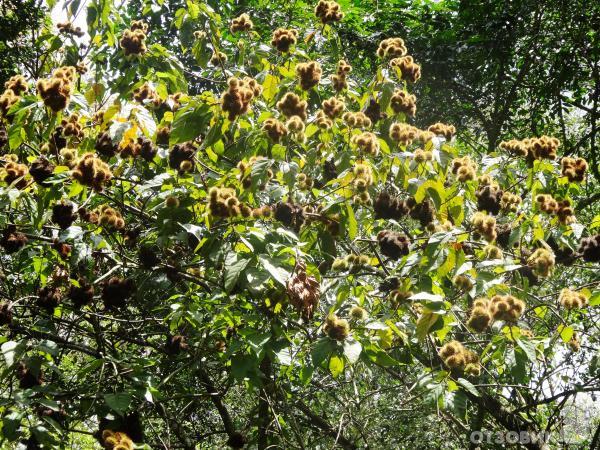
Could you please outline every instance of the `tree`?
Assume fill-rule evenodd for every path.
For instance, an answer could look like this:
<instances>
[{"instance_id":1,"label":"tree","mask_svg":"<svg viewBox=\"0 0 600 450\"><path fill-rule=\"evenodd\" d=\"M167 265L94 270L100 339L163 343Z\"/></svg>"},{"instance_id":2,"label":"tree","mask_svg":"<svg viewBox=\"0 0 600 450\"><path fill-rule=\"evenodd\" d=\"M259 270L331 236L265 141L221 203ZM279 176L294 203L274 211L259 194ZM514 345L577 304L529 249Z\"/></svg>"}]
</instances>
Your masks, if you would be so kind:
<instances>
[{"instance_id":1,"label":"tree","mask_svg":"<svg viewBox=\"0 0 600 450\"><path fill-rule=\"evenodd\" d=\"M0 86L4 84L13 73L21 69L27 70L28 74L36 78L35 64L40 63L37 59L42 42L38 41L39 32L45 16L45 10L40 1L34 0L21 1L7 0L0 5L0 34L2 38L0 45Z\"/></svg>"},{"instance_id":2,"label":"tree","mask_svg":"<svg viewBox=\"0 0 600 450\"><path fill-rule=\"evenodd\" d=\"M345 9L334 2L320 2L316 9L300 3L275 15L290 22L253 27L254 10L230 12L229 5L189 2L166 21L162 12L147 23L104 0L88 4L89 45L82 48L67 25L62 33L44 28L41 39L61 42L61 49L49 47L37 80L16 76L9 81L0 102L5 138L2 144L0 322L2 326L2 443L22 442L30 448L92 447L94 439L108 448L222 448L280 448L365 447L465 448L486 432L499 432L502 439L518 439L527 449L549 448L538 436L547 431L560 445L563 409L570 398L600 390L597 354L600 240L596 203L578 215L571 205L584 199L590 171L584 159L560 158L565 143L549 136L527 136L488 148L472 148L456 138L456 127L440 122L411 126L421 104L412 94L422 68L408 57L411 43L394 36L377 42L373 66L354 71L341 33Z\"/></svg>"}]
</instances>

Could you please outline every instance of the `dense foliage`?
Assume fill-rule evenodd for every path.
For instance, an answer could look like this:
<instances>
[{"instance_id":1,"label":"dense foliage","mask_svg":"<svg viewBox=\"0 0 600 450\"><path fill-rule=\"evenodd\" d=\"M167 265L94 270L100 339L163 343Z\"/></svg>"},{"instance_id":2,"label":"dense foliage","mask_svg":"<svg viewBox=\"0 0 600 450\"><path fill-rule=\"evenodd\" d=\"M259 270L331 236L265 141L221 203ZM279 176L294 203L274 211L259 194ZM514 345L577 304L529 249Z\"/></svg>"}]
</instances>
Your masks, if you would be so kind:
<instances>
[{"instance_id":1,"label":"dense foliage","mask_svg":"<svg viewBox=\"0 0 600 450\"><path fill-rule=\"evenodd\" d=\"M565 152L565 139L535 133L501 141L502 127L485 145L458 139L451 111L422 124L417 88L429 65L412 52L410 40L393 35L377 38L369 50L372 64L362 64L347 33L358 9L331 1L287 5L272 17L257 1L244 7L223 2L160 2L123 10L104 0L87 4L87 36L69 22L40 30L44 61L37 79L14 74L1 94L0 283L2 445L32 448L257 448L467 448L471 431L516 432L525 448L550 448L538 437L549 431L553 446L565 442L563 411L572 398L600 392L599 315L600 216L592 195L597 189L585 152ZM585 445L598 445L597 421L590 420L577 438Z\"/></svg>"}]
</instances>

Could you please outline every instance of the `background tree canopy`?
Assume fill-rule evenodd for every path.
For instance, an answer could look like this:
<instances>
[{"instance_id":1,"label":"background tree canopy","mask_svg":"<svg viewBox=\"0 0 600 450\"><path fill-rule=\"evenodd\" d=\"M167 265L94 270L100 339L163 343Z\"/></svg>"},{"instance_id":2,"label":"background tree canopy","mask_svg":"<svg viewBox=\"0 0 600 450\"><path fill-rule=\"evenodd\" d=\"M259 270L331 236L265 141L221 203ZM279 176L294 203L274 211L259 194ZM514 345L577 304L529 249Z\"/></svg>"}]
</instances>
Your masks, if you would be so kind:
<instances>
[{"instance_id":1,"label":"background tree canopy","mask_svg":"<svg viewBox=\"0 0 600 450\"><path fill-rule=\"evenodd\" d=\"M415 448L600 448L599 416L600 220L598 198L599 5L584 2L326 1L132 1L119 5L103 0L65 2L68 21L54 25L44 11L56 5L30 2L23 9L7 2L0 24L9 31L0 46L4 84L0 99L0 440L2 448L212 449ZM83 16L88 26L81 30L74 21Z\"/></svg>"}]
</instances>

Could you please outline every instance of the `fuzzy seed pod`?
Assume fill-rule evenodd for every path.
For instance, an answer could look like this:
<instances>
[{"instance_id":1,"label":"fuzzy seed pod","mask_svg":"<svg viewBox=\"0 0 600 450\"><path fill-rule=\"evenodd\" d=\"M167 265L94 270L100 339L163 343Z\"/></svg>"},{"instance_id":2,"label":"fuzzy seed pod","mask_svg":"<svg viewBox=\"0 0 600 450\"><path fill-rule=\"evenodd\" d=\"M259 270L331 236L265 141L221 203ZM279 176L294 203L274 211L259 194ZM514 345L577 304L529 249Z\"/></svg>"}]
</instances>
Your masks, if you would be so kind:
<instances>
[{"instance_id":1,"label":"fuzzy seed pod","mask_svg":"<svg viewBox=\"0 0 600 450\"><path fill-rule=\"evenodd\" d=\"M290 47L297 43L298 34L298 30L291 29L277 28L273 33L271 44L274 47L281 53L286 53L290 51Z\"/></svg>"},{"instance_id":2,"label":"fuzzy seed pod","mask_svg":"<svg viewBox=\"0 0 600 450\"><path fill-rule=\"evenodd\" d=\"M389 131L389 135L392 140L399 143L401 145L405 146L409 145L412 141L418 138L420 131L416 127L403 123L396 122L391 125Z\"/></svg>"},{"instance_id":3,"label":"fuzzy seed pod","mask_svg":"<svg viewBox=\"0 0 600 450\"><path fill-rule=\"evenodd\" d=\"M115 276L106 281L103 286L102 297L106 309L112 309L124 307L127 300L132 295L135 290L135 282L131 279L125 279Z\"/></svg>"},{"instance_id":4,"label":"fuzzy seed pod","mask_svg":"<svg viewBox=\"0 0 600 450\"><path fill-rule=\"evenodd\" d=\"M230 32L232 33L243 32L247 32L251 31L254 27L253 23L248 14L244 13L237 17L233 19L230 26Z\"/></svg>"},{"instance_id":5,"label":"fuzzy seed pod","mask_svg":"<svg viewBox=\"0 0 600 450\"><path fill-rule=\"evenodd\" d=\"M404 42L402 38L389 38L380 42L379 46L377 50L377 56L382 59L387 58L391 58L402 57L407 54L407 49Z\"/></svg>"},{"instance_id":6,"label":"fuzzy seed pod","mask_svg":"<svg viewBox=\"0 0 600 450\"><path fill-rule=\"evenodd\" d=\"M79 286L72 285L69 292L68 296L72 301L76 308L80 308L85 305L90 304L93 300L94 292L94 288L92 284L88 282L85 278L79 278L78 281Z\"/></svg>"},{"instance_id":7,"label":"fuzzy seed pod","mask_svg":"<svg viewBox=\"0 0 600 450\"><path fill-rule=\"evenodd\" d=\"M322 74L322 70L320 65L317 61L313 61L306 63L299 63L296 67L296 73L300 81L300 85L303 90L308 90L318 85L321 79Z\"/></svg>"},{"instance_id":8,"label":"fuzzy seed pod","mask_svg":"<svg viewBox=\"0 0 600 450\"><path fill-rule=\"evenodd\" d=\"M583 256L584 261L589 262L600 262L600 234L585 238L580 241L579 252Z\"/></svg>"},{"instance_id":9,"label":"fuzzy seed pod","mask_svg":"<svg viewBox=\"0 0 600 450\"><path fill-rule=\"evenodd\" d=\"M6 253L10 254L14 253L18 251L26 245L28 241L27 237L22 233L16 231L16 225L9 225L2 231L2 236L0 240L0 245L4 249Z\"/></svg>"},{"instance_id":10,"label":"fuzzy seed pod","mask_svg":"<svg viewBox=\"0 0 600 450\"><path fill-rule=\"evenodd\" d=\"M383 230L378 233L377 238L380 250L383 255L396 260L409 253L410 240L405 236L399 233L389 230Z\"/></svg>"},{"instance_id":11,"label":"fuzzy seed pod","mask_svg":"<svg viewBox=\"0 0 600 450\"><path fill-rule=\"evenodd\" d=\"M494 320L501 320L509 322L516 322L524 312L525 308L525 303L522 301L510 295L496 295L491 298L489 306L490 313L491 313Z\"/></svg>"},{"instance_id":12,"label":"fuzzy seed pod","mask_svg":"<svg viewBox=\"0 0 600 450\"><path fill-rule=\"evenodd\" d=\"M395 58L390 61L390 66L399 70L401 79L410 82L415 83L420 79L421 75L421 66L415 63L412 56L406 56Z\"/></svg>"},{"instance_id":13,"label":"fuzzy seed pod","mask_svg":"<svg viewBox=\"0 0 600 450\"><path fill-rule=\"evenodd\" d=\"M327 317L323 330L330 338L335 340L342 341L348 337L350 332L350 328L347 320L339 318L335 315L331 315Z\"/></svg>"},{"instance_id":14,"label":"fuzzy seed pod","mask_svg":"<svg viewBox=\"0 0 600 450\"><path fill-rule=\"evenodd\" d=\"M308 105L306 101L300 99L300 97L293 93L288 92L277 104L277 108L288 118L295 116L299 117L302 121L306 121L307 117L307 109Z\"/></svg>"},{"instance_id":15,"label":"fuzzy seed pod","mask_svg":"<svg viewBox=\"0 0 600 450\"><path fill-rule=\"evenodd\" d=\"M319 0L319 1L315 8L315 13L316 17L320 19L323 24L341 21L344 16L340 6L337 2L329 0Z\"/></svg>"}]
</instances>

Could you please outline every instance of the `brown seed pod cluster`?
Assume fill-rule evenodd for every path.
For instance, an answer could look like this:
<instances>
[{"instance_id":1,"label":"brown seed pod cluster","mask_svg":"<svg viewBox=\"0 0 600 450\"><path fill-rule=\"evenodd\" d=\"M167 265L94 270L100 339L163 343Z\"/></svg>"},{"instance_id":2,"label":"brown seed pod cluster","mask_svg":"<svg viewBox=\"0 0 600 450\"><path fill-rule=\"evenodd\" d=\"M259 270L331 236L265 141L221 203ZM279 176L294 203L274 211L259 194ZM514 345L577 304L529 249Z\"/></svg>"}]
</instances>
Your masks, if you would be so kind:
<instances>
[{"instance_id":1,"label":"brown seed pod cluster","mask_svg":"<svg viewBox=\"0 0 600 450\"><path fill-rule=\"evenodd\" d=\"M79 26L75 27L73 26L72 22L68 21L64 22L57 23L57 27L60 33L73 35L78 37L82 37L85 34Z\"/></svg>"},{"instance_id":2,"label":"brown seed pod cluster","mask_svg":"<svg viewBox=\"0 0 600 450\"><path fill-rule=\"evenodd\" d=\"M25 178L28 173L28 167L25 165L12 160L5 164L0 174L7 185L13 185L13 182L15 188L19 189L23 189L28 186L28 182L26 178Z\"/></svg>"},{"instance_id":3,"label":"brown seed pod cluster","mask_svg":"<svg viewBox=\"0 0 600 450\"><path fill-rule=\"evenodd\" d=\"M485 185L481 185L476 192L477 204L478 210L486 212L493 215L497 215L501 208L501 201L503 197L503 192L496 183Z\"/></svg>"},{"instance_id":4,"label":"brown seed pod cluster","mask_svg":"<svg viewBox=\"0 0 600 450\"><path fill-rule=\"evenodd\" d=\"M331 118L329 118L323 110L318 110L315 118L315 122L320 129L324 130L329 129L333 127L333 122Z\"/></svg>"},{"instance_id":5,"label":"brown seed pod cluster","mask_svg":"<svg viewBox=\"0 0 600 450\"><path fill-rule=\"evenodd\" d=\"M130 141L124 146L120 148L120 154L122 158L131 157L136 157L141 156L145 160L149 162L153 160L157 153L157 150L152 141L144 136L140 136L134 141Z\"/></svg>"},{"instance_id":6,"label":"brown seed pod cluster","mask_svg":"<svg viewBox=\"0 0 600 450\"><path fill-rule=\"evenodd\" d=\"M377 136L370 132L363 132L357 135L356 135L351 138L351 143L357 147L361 151L375 157L379 154L380 148L379 142Z\"/></svg>"},{"instance_id":7,"label":"brown seed pod cluster","mask_svg":"<svg viewBox=\"0 0 600 450\"><path fill-rule=\"evenodd\" d=\"M360 255L350 254L343 258L337 258L332 262L331 269L335 271L340 271L347 270L353 268L365 267L370 265L370 257L367 255Z\"/></svg>"},{"instance_id":8,"label":"brown seed pod cluster","mask_svg":"<svg viewBox=\"0 0 600 450\"><path fill-rule=\"evenodd\" d=\"M320 0L316 6L314 11L317 18L324 24L341 21L344 17L344 13L342 12L341 7L337 2L328 0Z\"/></svg>"},{"instance_id":9,"label":"brown seed pod cluster","mask_svg":"<svg viewBox=\"0 0 600 450\"><path fill-rule=\"evenodd\" d=\"M557 153L557 149L560 145L560 142L556 137L542 136L538 138L534 138L526 139L525 141L528 148L528 153L537 159L556 159Z\"/></svg>"},{"instance_id":10,"label":"brown seed pod cluster","mask_svg":"<svg viewBox=\"0 0 600 450\"><path fill-rule=\"evenodd\" d=\"M66 259L69 257L72 249L71 245L68 244L64 242L62 242L58 239L54 239L52 243L52 248L58 253L61 258Z\"/></svg>"},{"instance_id":11,"label":"brown seed pod cluster","mask_svg":"<svg viewBox=\"0 0 600 450\"><path fill-rule=\"evenodd\" d=\"M337 93L343 90L348 88L347 75L352 71L352 67L344 60L340 60L337 65L336 74L331 75L332 86Z\"/></svg>"},{"instance_id":12,"label":"brown seed pod cluster","mask_svg":"<svg viewBox=\"0 0 600 450\"><path fill-rule=\"evenodd\" d=\"M2 125L0 123L0 151L8 142L8 134L6 128Z\"/></svg>"},{"instance_id":13,"label":"brown seed pod cluster","mask_svg":"<svg viewBox=\"0 0 600 450\"><path fill-rule=\"evenodd\" d=\"M16 252L25 246L28 242L28 238L22 233L16 230L16 226L11 224L6 227L2 232L2 236L0 239L0 246L4 249L6 253L11 254Z\"/></svg>"},{"instance_id":14,"label":"brown seed pod cluster","mask_svg":"<svg viewBox=\"0 0 600 450\"><path fill-rule=\"evenodd\" d=\"M278 120L274 118L267 118L263 124L262 129L269 137L274 143L279 143L287 134L287 129L283 123Z\"/></svg>"},{"instance_id":15,"label":"brown seed pod cluster","mask_svg":"<svg viewBox=\"0 0 600 450\"><path fill-rule=\"evenodd\" d=\"M89 210L84 207L82 207L78 209L78 214L81 220L92 224L97 224L99 220L98 215L95 211L93 211Z\"/></svg>"},{"instance_id":16,"label":"brown seed pod cluster","mask_svg":"<svg viewBox=\"0 0 600 450\"><path fill-rule=\"evenodd\" d=\"M295 116L299 117L302 121L306 121L307 117L307 109L308 105L306 101L301 99L298 95L288 92L284 96L277 104L277 108L281 111L283 115L289 118Z\"/></svg>"},{"instance_id":17,"label":"brown seed pod cluster","mask_svg":"<svg viewBox=\"0 0 600 450\"><path fill-rule=\"evenodd\" d=\"M452 137L456 132L456 128L452 125L443 124L438 122L428 127L428 131L429 131L438 136L443 136L446 141L451 141Z\"/></svg>"},{"instance_id":18,"label":"brown seed pod cluster","mask_svg":"<svg viewBox=\"0 0 600 450\"><path fill-rule=\"evenodd\" d=\"M63 296L62 292L59 288L47 285L39 289L37 293L37 299L36 303L38 306L51 312L59 305L62 300Z\"/></svg>"},{"instance_id":19,"label":"brown seed pod cluster","mask_svg":"<svg viewBox=\"0 0 600 450\"><path fill-rule=\"evenodd\" d=\"M102 156L109 158L113 156L117 153L118 149L118 145L113 143L112 139L108 132L102 132L98 137L95 144L95 151Z\"/></svg>"},{"instance_id":20,"label":"brown seed pod cluster","mask_svg":"<svg viewBox=\"0 0 600 450\"><path fill-rule=\"evenodd\" d=\"M322 110L325 115L332 120L337 118L341 116L346 106L344 101L339 99L335 97L330 97L332 98L327 99L322 102Z\"/></svg>"},{"instance_id":21,"label":"brown seed pod cluster","mask_svg":"<svg viewBox=\"0 0 600 450\"><path fill-rule=\"evenodd\" d=\"M407 49L404 40L400 38L388 38L381 41L379 45L376 53L378 57L382 59L387 58L393 58L402 57L407 54Z\"/></svg>"},{"instance_id":22,"label":"brown seed pod cluster","mask_svg":"<svg viewBox=\"0 0 600 450\"><path fill-rule=\"evenodd\" d=\"M125 30L119 42L125 56L140 56L147 52L147 48L145 42L147 36L148 26L147 24L141 21L133 21L130 29Z\"/></svg>"},{"instance_id":23,"label":"brown seed pod cluster","mask_svg":"<svg viewBox=\"0 0 600 450\"><path fill-rule=\"evenodd\" d=\"M433 154L431 151L427 150L426 151L420 148L414 151L413 155L413 159L416 163L421 164L433 160Z\"/></svg>"},{"instance_id":24,"label":"brown seed pod cluster","mask_svg":"<svg viewBox=\"0 0 600 450\"><path fill-rule=\"evenodd\" d=\"M411 218L418 220L421 226L427 226L433 223L435 218L435 209L433 204L430 199L426 199L420 203L417 203L415 199L411 197L406 200L406 204L409 208L409 213Z\"/></svg>"},{"instance_id":25,"label":"brown seed pod cluster","mask_svg":"<svg viewBox=\"0 0 600 450\"><path fill-rule=\"evenodd\" d=\"M186 143L176 144L169 153L169 165L172 169L177 170L181 173L188 172L192 170L194 166L194 156L197 150L195 146L192 142L184 142Z\"/></svg>"},{"instance_id":26,"label":"brown seed pod cluster","mask_svg":"<svg viewBox=\"0 0 600 450\"><path fill-rule=\"evenodd\" d=\"M0 112L5 116L10 108L20 100L20 95L28 90L28 85L23 75L18 74L13 76L4 84L5 90L0 96ZM0 148L4 145L3 143Z\"/></svg>"},{"instance_id":27,"label":"brown seed pod cluster","mask_svg":"<svg viewBox=\"0 0 600 450\"><path fill-rule=\"evenodd\" d=\"M171 355L175 355L188 350L189 346L186 341L185 337L181 335L175 335L173 336L167 336L167 341L165 346L165 350L167 354Z\"/></svg>"},{"instance_id":28,"label":"brown seed pod cluster","mask_svg":"<svg viewBox=\"0 0 600 450\"><path fill-rule=\"evenodd\" d=\"M357 305L355 305L350 309L349 313L350 317L354 320L359 321L363 321L367 319L368 315L367 311L363 308Z\"/></svg>"},{"instance_id":29,"label":"brown seed pod cluster","mask_svg":"<svg viewBox=\"0 0 600 450\"><path fill-rule=\"evenodd\" d=\"M78 62L75 67L77 73L81 75L87 73L88 69L85 63L83 62Z\"/></svg>"},{"instance_id":30,"label":"brown seed pod cluster","mask_svg":"<svg viewBox=\"0 0 600 450\"><path fill-rule=\"evenodd\" d=\"M503 258L503 254L502 250L498 247L492 244L487 244L482 250L483 257L488 260L498 259L502 259Z\"/></svg>"},{"instance_id":31,"label":"brown seed pod cluster","mask_svg":"<svg viewBox=\"0 0 600 450\"><path fill-rule=\"evenodd\" d=\"M9 325L12 323L13 315L12 308L10 304L5 302L1 303L0 304L0 326L5 325Z\"/></svg>"},{"instance_id":32,"label":"brown seed pod cluster","mask_svg":"<svg viewBox=\"0 0 600 450\"><path fill-rule=\"evenodd\" d=\"M369 103L364 109L364 113L371 121L371 122L375 124L381 120L387 118L387 113L382 112L380 103L374 98L370 98Z\"/></svg>"},{"instance_id":33,"label":"brown seed pod cluster","mask_svg":"<svg viewBox=\"0 0 600 450\"><path fill-rule=\"evenodd\" d=\"M72 173L72 177L79 182L84 185L92 187L95 191L102 191L103 187L112 180L112 173L108 165L91 153L86 153L78 161Z\"/></svg>"},{"instance_id":34,"label":"brown seed pod cluster","mask_svg":"<svg viewBox=\"0 0 600 450\"><path fill-rule=\"evenodd\" d=\"M467 326L472 330L480 333L485 331L491 324L493 320L492 315L490 311L490 303L489 299L485 298L478 298L474 301L469 318L467 322Z\"/></svg>"},{"instance_id":35,"label":"brown seed pod cluster","mask_svg":"<svg viewBox=\"0 0 600 450\"><path fill-rule=\"evenodd\" d=\"M583 182L585 179L585 174L588 168L588 164L586 160L582 158L577 158L563 157L561 160L561 172L563 176L567 177L570 182Z\"/></svg>"},{"instance_id":36,"label":"brown seed pod cluster","mask_svg":"<svg viewBox=\"0 0 600 450\"><path fill-rule=\"evenodd\" d=\"M407 81L414 83L420 79L421 75L421 66L415 63L412 56L407 55L402 57L392 59L390 62L391 67L399 69L401 74L401 79Z\"/></svg>"},{"instance_id":37,"label":"brown seed pod cluster","mask_svg":"<svg viewBox=\"0 0 600 450\"><path fill-rule=\"evenodd\" d=\"M397 198L391 197L389 193L384 191L385 192L380 192L375 200L373 207L376 219L391 219L398 220L410 213L410 209L406 200L402 200Z\"/></svg>"},{"instance_id":38,"label":"brown seed pod cluster","mask_svg":"<svg viewBox=\"0 0 600 450\"><path fill-rule=\"evenodd\" d=\"M580 241L580 245L578 250L585 262L600 262L600 234L584 238Z\"/></svg>"},{"instance_id":39,"label":"brown seed pod cluster","mask_svg":"<svg viewBox=\"0 0 600 450\"><path fill-rule=\"evenodd\" d=\"M476 178L477 164L468 156L464 156L460 158L456 158L452 160L452 172L460 182L464 182L468 180L473 180Z\"/></svg>"},{"instance_id":40,"label":"brown seed pod cluster","mask_svg":"<svg viewBox=\"0 0 600 450\"><path fill-rule=\"evenodd\" d=\"M70 227L75 220L76 222L77 216L74 211L72 202L65 202L58 203L53 206L51 219L53 223L57 224L61 229L65 229Z\"/></svg>"},{"instance_id":41,"label":"brown seed pod cluster","mask_svg":"<svg viewBox=\"0 0 600 450\"><path fill-rule=\"evenodd\" d=\"M62 119L61 124L63 136L67 137L72 136L80 140L84 137L83 128L79 122L80 116L76 113L72 113L68 118Z\"/></svg>"},{"instance_id":42,"label":"brown seed pod cluster","mask_svg":"<svg viewBox=\"0 0 600 450\"><path fill-rule=\"evenodd\" d=\"M406 146L412 143L412 141L418 138L420 134L420 130L413 126L405 123L395 122L390 126L389 133L390 138L401 145Z\"/></svg>"},{"instance_id":43,"label":"brown seed pod cluster","mask_svg":"<svg viewBox=\"0 0 600 450\"><path fill-rule=\"evenodd\" d=\"M7 115L8 110L20 100L20 96L16 95L12 90L6 89L0 96L0 111L3 115Z\"/></svg>"},{"instance_id":44,"label":"brown seed pod cluster","mask_svg":"<svg viewBox=\"0 0 600 450\"><path fill-rule=\"evenodd\" d=\"M260 95L262 91L262 87L257 82L257 81L249 77L245 77L242 79L234 77L228 79L228 90L222 94L221 101L222 110L228 113L228 117L231 122L239 116L246 114L249 110L252 100Z\"/></svg>"},{"instance_id":45,"label":"brown seed pod cluster","mask_svg":"<svg viewBox=\"0 0 600 450\"><path fill-rule=\"evenodd\" d=\"M313 188L314 184L314 180L310 177L308 176L304 173L299 173L296 178L296 185L299 190L309 190Z\"/></svg>"},{"instance_id":46,"label":"brown seed pod cluster","mask_svg":"<svg viewBox=\"0 0 600 450\"><path fill-rule=\"evenodd\" d=\"M583 293L574 291L567 288L563 288L560 293L559 300L562 306L566 309L577 309L585 307L587 305L588 301L587 297Z\"/></svg>"},{"instance_id":47,"label":"brown seed pod cluster","mask_svg":"<svg viewBox=\"0 0 600 450\"><path fill-rule=\"evenodd\" d=\"M285 225L286 227L291 228L298 232L306 220L303 209L301 206L288 202L278 202L274 209L274 218Z\"/></svg>"},{"instance_id":48,"label":"brown seed pod cluster","mask_svg":"<svg viewBox=\"0 0 600 450\"><path fill-rule=\"evenodd\" d=\"M230 26L230 32L233 33L242 32L246 32L250 31L255 27L250 17L247 13L244 13L239 16L233 19Z\"/></svg>"},{"instance_id":49,"label":"brown seed pod cluster","mask_svg":"<svg viewBox=\"0 0 600 450\"><path fill-rule=\"evenodd\" d=\"M502 141L499 145L500 148L509 152L515 154L519 156L528 156L528 147L524 141L515 139L512 139L508 141Z\"/></svg>"},{"instance_id":50,"label":"brown seed pod cluster","mask_svg":"<svg viewBox=\"0 0 600 450\"><path fill-rule=\"evenodd\" d=\"M120 308L125 306L126 300L132 295L135 290L135 282L131 279L125 279L115 276L114 276L103 284L102 299L106 309Z\"/></svg>"},{"instance_id":51,"label":"brown seed pod cluster","mask_svg":"<svg viewBox=\"0 0 600 450\"><path fill-rule=\"evenodd\" d=\"M44 102L44 104L55 112L61 111L66 108L70 100L73 82L75 81L76 71L74 67L70 66L64 66L55 70L51 78L47 80L38 80L36 87L39 94Z\"/></svg>"},{"instance_id":52,"label":"brown seed pod cluster","mask_svg":"<svg viewBox=\"0 0 600 450\"><path fill-rule=\"evenodd\" d=\"M577 352L581 349L581 344L576 333L575 334L574 332L572 337L567 344L569 348L572 352Z\"/></svg>"},{"instance_id":53,"label":"brown seed pod cluster","mask_svg":"<svg viewBox=\"0 0 600 450\"><path fill-rule=\"evenodd\" d=\"M294 29L277 28L273 33L272 37L271 44L274 47L281 53L286 53L290 51L290 46L297 44L298 35L298 31Z\"/></svg>"},{"instance_id":54,"label":"brown seed pod cluster","mask_svg":"<svg viewBox=\"0 0 600 450\"><path fill-rule=\"evenodd\" d=\"M540 247L533 252L529 257L527 262L530 268L531 267L535 274L542 277L548 277L552 271L555 265L555 257L552 251L542 247Z\"/></svg>"},{"instance_id":55,"label":"brown seed pod cluster","mask_svg":"<svg viewBox=\"0 0 600 450\"><path fill-rule=\"evenodd\" d=\"M409 116L414 117L416 113L416 96L410 94L404 90L396 89L393 94L390 100L390 105L392 109L396 114L403 113Z\"/></svg>"},{"instance_id":56,"label":"brown seed pod cluster","mask_svg":"<svg viewBox=\"0 0 600 450\"><path fill-rule=\"evenodd\" d=\"M536 196L536 201L541 211L551 215L556 215L561 223L567 225L575 222L576 220L574 210L569 199L560 200L556 200L549 194L540 194Z\"/></svg>"},{"instance_id":57,"label":"brown seed pod cluster","mask_svg":"<svg viewBox=\"0 0 600 450\"><path fill-rule=\"evenodd\" d=\"M134 448L134 444L132 440L126 433L119 431L115 431L108 429L103 430L101 435L103 444L105 449L110 450L131 450Z\"/></svg>"},{"instance_id":58,"label":"brown seed pod cluster","mask_svg":"<svg viewBox=\"0 0 600 450\"><path fill-rule=\"evenodd\" d=\"M445 344L445 345L441 347L438 354L446 366L451 369L465 371L470 364L479 364L479 358L475 353L467 349L458 341L454 340Z\"/></svg>"},{"instance_id":59,"label":"brown seed pod cluster","mask_svg":"<svg viewBox=\"0 0 600 450\"><path fill-rule=\"evenodd\" d=\"M372 124L371 120L364 112L360 111L358 112L347 112L343 114L342 118L346 125L351 128L358 128L362 129L367 128L371 128Z\"/></svg>"},{"instance_id":60,"label":"brown seed pod cluster","mask_svg":"<svg viewBox=\"0 0 600 450\"><path fill-rule=\"evenodd\" d=\"M323 331L332 339L340 341L344 340L349 336L350 330L349 322L345 319L340 318L333 314L328 316L323 327Z\"/></svg>"},{"instance_id":61,"label":"brown seed pod cluster","mask_svg":"<svg viewBox=\"0 0 600 450\"><path fill-rule=\"evenodd\" d=\"M169 141L171 130L169 126L161 126L157 128L156 135L156 140L155 140L157 145L166 146L169 144Z\"/></svg>"},{"instance_id":62,"label":"brown seed pod cluster","mask_svg":"<svg viewBox=\"0 0 600 450\"><path fill-rule=\"evenodd\" d=\"M522 201L521 197L515 194L508 192L504 192L501 198L500 205L501 209L506 211L517 212L518 208Z\"/></svg>"},{"instance_id":63,"label":"brown seed pod cluster","mask_svg":"<svg viewBox=\"0 0 600 450\"><path fill-rule=\"evenodd\" d=\"M134 100L142 104L146 104L157 107L161 105L162 101L159 96L155 89L147 82L146 82L133 90L133 96Z\"/></svg>"},{"instance_id":64,"label":"brown seed pod cluster","mask_svg":"<svg viewBox=\"0 0 600 450\"><path fill-rule=\"evenodd\" d=\"M68 296L71 300L76 308L80 308L85 305L90 304L93 300L94 292L94 288L92 284L88 282L85 278L78 278L78 286L74 285L71 286L69 292Z\"/></svg>"},{"instance_id":65,"label":"brown seed pod cluster","mask_svg":"<svg viewBox=\"0 0 600 450\"><path fill-rule=\"evenodd\" d=\"M360 163L356 163L353 168L353 173L354 177L353 184L354 188L360 192L365 191L368 187L372 185L374 180L372 170L370 166Z\"/></svg>"},{"instance_id":66,"label":"brown seed pod cluster","mask_svg":"<svg viewBox=\"0 0 600 450\"><path fill-rule=\"evenodd\" d=\"M211 65L216 66L222 65L226 63L228 61L228 57L225 53L218 50L215 50L212 55L209 61Z\"/></svg>"},{"instance_id":67,"label":"brown seed pod cluster","mask_svg":"<svg viewBox=\"0 0 600 450\"><path fill-rule=\"evenodd\" d=\"M484 213L477 211L473 216L471 222L473 226L476 233L484 238L487 242L492 242L496 239L497 235L496 226L496 220L495 218Z\"/></svg>"},{"instance_id":68,"label":"brown seed pod cluster","mask_svg":"<svg viewBox=\"0 0 600 450\"><path fill-rule=\"evenodd\" d=\"M472 280L468 276L462 275L457 275L453 280L453 284L461 291L470 291L474 285Z\"/></svg>"},{"instance_id":69,"label":"brown seed pod cluster","mask_svg":"<svg viewBox=\"0 0 600 450\"><path fill-rule=\"evenodd\" d=\"M297 264L293 274L288 281L286 285L286 292L293 307L301 313L302 317L306 320L311 319L316 308L317 308L320 296L320 284L316 278L307 274L306 269L306 264L300 260Z\"/></svg>"},{"instance_id":70,"label":"brown seed pod cluster","mask_svg":"<svg viewBox=\"0 0 600 450\"><path fill-rule=\"evenodd\" d=\"M297 116L291 116L285 124L285 126L289 133L291 137L295 138L298 142L304 142L306 138L304 131L305 131L305 125L301 117Z\"/></svg>"},{"instance_id":71,"label":"brown seed pod cluster","mask_svg":"<svg viewBox=\"0 0 600 450\"><path fill-rule=\"evenodd\" d=\"M125 226L125 222L122 216L118 211L111 207L107 205L103 205L98 209L99 222L102 226L107 227L113 228L117 230L122 230Z\"/></svg>"},{"instance_id":72,"label":"brown seed pod cluster","mask_svg":"<svg viewBox=\"0 0 600 450\"><path fill-rule=\"evenodd\" d=\"M33 370L28 367L24 362L20 362L17 367L16 372L16 376L19 381L19 387L22 389L28 389L32 388L36 386L40 386L43 382L43 374L41 369L35 374Z\"/></svg>"},{"instance_id":73,"label":"brown seed pod cluster","mask_svg":"<svg viewBox=\"0 0 600 450\"><path fill-rule=\"evenodd\" d=\"M390 230L383 230L378 233L377 238L380 250L383 255L396 260L400 259L403 256L408 255L409 251L410 241L408 237L400 233Z\"/></svg>"},{"instance_id":74,"label":"brown seed pod cluster","mask_svg":"<svg viewBox=\"0 0 600 450\"><path fill-rule=\"evenodd\" d=\"M26 80L24 76L19 74L13 76L6 81L4 85L5 89L10 90L16 95L19 96L24 93L28 91L29 87Z\"/></svg>"},{"instance_id":75,"label":"brown seed pod cluster","mask_svg":"<svg viewBox=\"0 0 600 450\"><path fill-rule=\"evenodd\" d=\"M321 79L322 73L322 69L319 63L315 61L311 61L306 63L298 63L296 67L296 74L299 79L301 88L304 90L308 90L318 85Z\"/></svg>"},{"instance_id":76,"label":"brown seed pod cluster","mask_svg":"<svg viewBox=\"0 0 600 450\"><path fill-rule=\"evenodd\" d=\"M238 175L239 180L242 182L242 186L247 189L251 187L252 183L252 168L257 162L266 160L266 158L262 156L252 156L247 162L241 161L237 164L237 168L238 168L240 172ZM266 174L267 178L270 179L273 177L273 172L271 169L267 169ZM261 189L265 189L265 184L258 187Z\"/></svg>"},{"instance_id":77,"label":"brown seed pod cluster","mask_svg":"<svg viewBox=\"0 0 600 450\"><path fill-rule=\"evenodd\" d=\"M495 295L490 299L489 309L494 320L500 320L510 322L516 322L521 316L525 309L525 303L521 300L511 295Z\"/></svg>"}]
</instances>

